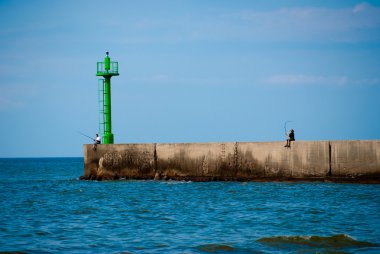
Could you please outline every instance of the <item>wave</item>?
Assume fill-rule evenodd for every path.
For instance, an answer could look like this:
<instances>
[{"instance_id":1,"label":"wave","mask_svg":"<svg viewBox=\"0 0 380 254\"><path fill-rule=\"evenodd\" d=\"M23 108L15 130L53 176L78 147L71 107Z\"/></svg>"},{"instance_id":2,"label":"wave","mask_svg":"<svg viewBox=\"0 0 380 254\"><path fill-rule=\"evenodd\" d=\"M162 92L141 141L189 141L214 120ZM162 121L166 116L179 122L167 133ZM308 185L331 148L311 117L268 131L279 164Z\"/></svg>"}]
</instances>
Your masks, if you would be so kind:
<instances>
[{"instance_id":1,"label":"wave","mask_svg":"<svg viewBox=\"0 0 380 254\"><path fill-rule=\"evenodd\" d=\"M246 247L240 247L232 246L228 244L221 243L221 244L216 243L214 244L205 244L194 247L195 253L205 253L226 254L259 254L270 253L260 250L259 250L255 247L250 246Z\"/></svg>"},{"instance_id":2,"label":"wave","mask_svg":"<svg viewBox=\"0 0 380 254\"><path fill-rule=\"evenodd\" d=\"M334 250L353 249L373 247L378 247L380 245L364 241L359 241L345 234L337 234L339 235L327 236L328 237L320 236L284 236L264 237L257 240L256 242L281 249L315 249Z\"/></svg>"},{"instance_id":3,"label":"wave","mask_svg":"<svg viewBox=\"0 0 380 254\"><path fill-rule=\"evenodd\" d=\"M235 248L231 246L223 244L204 244L206 245L201 245L197 247L197 249L203 252L211 253L220 252L232 251L236 249Z\"/></svg>"}]
</instances>

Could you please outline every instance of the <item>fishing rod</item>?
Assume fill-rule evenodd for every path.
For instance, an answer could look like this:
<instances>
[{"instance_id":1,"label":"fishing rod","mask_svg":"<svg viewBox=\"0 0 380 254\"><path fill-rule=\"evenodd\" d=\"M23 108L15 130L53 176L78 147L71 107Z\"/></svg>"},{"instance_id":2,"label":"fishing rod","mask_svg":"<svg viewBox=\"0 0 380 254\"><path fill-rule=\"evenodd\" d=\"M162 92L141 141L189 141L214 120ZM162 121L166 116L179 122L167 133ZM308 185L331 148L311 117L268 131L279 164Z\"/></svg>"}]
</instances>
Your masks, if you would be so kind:
<instances>
[{"instance_id":1,"label":"fishing rod","mask_svg":"<svg viewBox=\"0 0 380 254\"><path fill-rule=\"evenodd\" d=\"M76 132L79 133L81 135L91 139L91 140L95 141L95 139L79 131Z\"/></svg>"},{"instance_id":2,"label":"fishing rod","mask_svg":"<svg viewBox=\"0 0 380 254\"><path fill-rule=\"evenodd\" d=\"M288 124L286 123L295 122L293 121L286 121L284 124L285 136L288 137L286 125Z\"/></svg>"}]
</instances>

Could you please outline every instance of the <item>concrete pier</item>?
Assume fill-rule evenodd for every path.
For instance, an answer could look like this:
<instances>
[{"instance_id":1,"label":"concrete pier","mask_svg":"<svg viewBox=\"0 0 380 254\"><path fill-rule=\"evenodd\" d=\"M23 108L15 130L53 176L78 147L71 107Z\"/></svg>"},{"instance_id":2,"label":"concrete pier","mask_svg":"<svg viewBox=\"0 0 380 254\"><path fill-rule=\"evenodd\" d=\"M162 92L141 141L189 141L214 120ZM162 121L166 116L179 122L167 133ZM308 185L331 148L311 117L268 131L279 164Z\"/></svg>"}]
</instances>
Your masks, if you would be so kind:
<instances>
[{"instance_id":1,"label":"concrete pier","mask_svg":"<svg viewBox=\"0 0 380 254\"><path fill-rule=\"evenodd\" d=\"M285 142L239 142L217 143L169 143L135 144L118 144L98 145L96 151L92 150L92 145L84 145L84 175L82 179L102 180L123 179L140 179L210 181L311 181L360 182L380 183L380 140L371 140L367 141L300 141L292 142L291 148L284 147Z\"/></svg>"}]
</instances>

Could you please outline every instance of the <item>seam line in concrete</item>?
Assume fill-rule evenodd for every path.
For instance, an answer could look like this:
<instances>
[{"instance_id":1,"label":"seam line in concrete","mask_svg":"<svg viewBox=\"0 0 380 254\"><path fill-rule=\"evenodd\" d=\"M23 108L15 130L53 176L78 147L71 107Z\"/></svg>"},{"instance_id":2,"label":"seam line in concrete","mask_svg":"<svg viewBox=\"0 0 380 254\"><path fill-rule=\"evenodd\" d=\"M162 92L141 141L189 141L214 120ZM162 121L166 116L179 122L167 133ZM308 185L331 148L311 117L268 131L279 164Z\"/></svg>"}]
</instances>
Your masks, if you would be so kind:
<instances>
[{"instance_id":1,"label":"seam line in concrete","mask_svg":"<svg viewBox=\"0 0 380 254\"><path fill-rule=\"evenodd\" d=\"M329 146L329 154L328 152L329 156L329 172L328 174L331 178L332 172L332 149L330 140L328 144Z\"/></svg>"}]
</instances>

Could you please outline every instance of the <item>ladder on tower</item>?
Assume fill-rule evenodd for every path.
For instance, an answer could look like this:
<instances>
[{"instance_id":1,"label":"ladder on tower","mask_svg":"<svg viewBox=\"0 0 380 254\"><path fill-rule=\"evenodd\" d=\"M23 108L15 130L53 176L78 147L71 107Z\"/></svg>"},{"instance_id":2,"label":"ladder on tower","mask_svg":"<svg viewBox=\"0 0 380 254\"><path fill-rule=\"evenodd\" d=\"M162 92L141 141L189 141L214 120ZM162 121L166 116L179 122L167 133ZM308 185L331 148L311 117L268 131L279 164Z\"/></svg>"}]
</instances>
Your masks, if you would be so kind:
<instances>
[{"instance_id":1,"label":"ladder on tower","mask_svg":"<svg viewBox=\"0 0 380 254\"><path fill-rule=\"evenodd\" d=\"M98 102L99 120L99 135L101 136L102 142L103 144L104 142L103 138L105 125L104 110L105 105L104 104L104 79L99 79L98 82Z\"/></svg>"}]
</instances>

